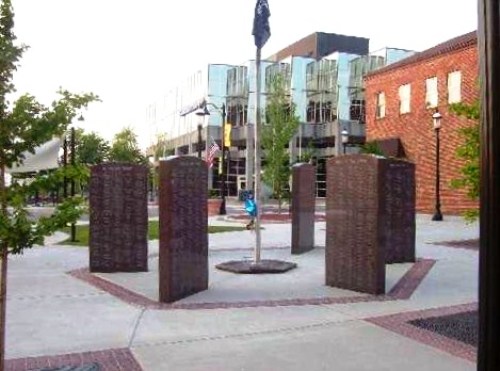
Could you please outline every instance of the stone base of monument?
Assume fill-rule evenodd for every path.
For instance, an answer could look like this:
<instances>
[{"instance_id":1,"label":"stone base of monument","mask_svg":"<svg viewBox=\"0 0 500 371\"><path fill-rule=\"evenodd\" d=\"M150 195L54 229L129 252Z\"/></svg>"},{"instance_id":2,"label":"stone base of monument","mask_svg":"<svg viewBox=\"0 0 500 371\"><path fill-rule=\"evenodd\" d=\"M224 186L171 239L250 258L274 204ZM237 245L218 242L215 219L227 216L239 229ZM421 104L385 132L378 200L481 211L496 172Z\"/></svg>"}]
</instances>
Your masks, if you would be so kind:
<instances>
[{"instance_id":1,"label":"stone base of monument","mask_svg":"<svg viewBox=\"0 0 500 371\"><path fill-rule=\"evenodd\" d=\"M289 262L277 260L262 260L257 263L253 261L247 260L242 260L238 261L230 261L226 262L216 265L217 269L234 273L245 274L275 274L284 273L288 271L297 267L297 264Z\"/></svg>"}]
</instances>

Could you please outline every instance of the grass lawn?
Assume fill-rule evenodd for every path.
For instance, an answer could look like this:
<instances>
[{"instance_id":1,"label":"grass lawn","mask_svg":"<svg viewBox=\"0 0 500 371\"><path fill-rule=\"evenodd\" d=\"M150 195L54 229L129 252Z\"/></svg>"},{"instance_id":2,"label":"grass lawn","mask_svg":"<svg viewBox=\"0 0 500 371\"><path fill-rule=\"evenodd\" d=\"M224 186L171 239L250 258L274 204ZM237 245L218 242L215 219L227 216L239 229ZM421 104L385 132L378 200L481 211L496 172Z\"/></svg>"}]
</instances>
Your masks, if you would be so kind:
<instances>
[{"instance_id":1,"label":"grass lawn","mask_svg":"<svg viewBox=\"0 0 500 371\"><path fill-rule=\"evenodd\" d=\"M59 244L67 245L82 246L89 246L89 225L76 225L76 242L71 242L70 237L64 241L60 242ZM216 233L236 231L241 231L246 229L245 227L221 226L208 226L208 233ZM148 240L154 240L159 239L159 225L158 221L149 221L148 230ZM71 233L71 227L67 227L62 230L62 232L69 234Z\"/></svg>"}]
</instances>

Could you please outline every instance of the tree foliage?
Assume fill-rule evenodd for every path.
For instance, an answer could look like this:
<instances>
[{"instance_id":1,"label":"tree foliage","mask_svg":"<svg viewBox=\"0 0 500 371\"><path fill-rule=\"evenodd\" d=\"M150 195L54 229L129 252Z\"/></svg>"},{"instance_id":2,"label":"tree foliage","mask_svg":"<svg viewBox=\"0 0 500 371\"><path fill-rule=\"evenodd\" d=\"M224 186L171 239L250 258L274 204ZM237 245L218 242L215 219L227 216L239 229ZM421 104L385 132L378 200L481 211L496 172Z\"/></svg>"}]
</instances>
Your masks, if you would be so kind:
<instances>
[{"instance_id":1,"label":"tree foliage","mask_svg":"<svg viewBox=\"0 0 500 371\"><path fill-rule=\"evenodd\" d=\"M272 188L273 194L278 200L280 210L283 199L287 196L287 189L291 172L289 157L287 146L297 131L299 124L299 119L295 113L295 106L287 95L284 77L278 73L273 79L271 83L266 110L266 121L262 126L262 131L261 135L263 151L263 167L264 171L263 176L264 182Z\"/></svg>"},{"instance_id":2,"label":"tree foliage","mask_svg":"<svg viewBox=\"0 0 500 371\"><path fill-rule=\"evenodd\" d=\"M375 141L369 141L371 142L367 142L360 146L360 152L364 154L370 154L380 156L384 156L384 154L378 143Z\"/></svg>"},{"instance_id":3,"label":"tree foliage","mask_svg":"<svg viewBox=\"0 0 500 371\"><path fill-rule=\"evenodd\" d=\"M24 209L26 197L44 189L49 182L56 183L62 180L61 174L62 170L41 180L33 182L29 185L18 184L14 186L7 186L5 182L5 171L15 164L22 164L26 154L35 152L35 148L50 140L55 136L60 136L64 133L74 117L91 102L98 99L94 94L73 94L65 90L59 90L60 98L47 107L38 102L34 97L28 94L23 95L10 106L7 95L15 90L11 80L19 59L26 48L14 46L15 37L13 33L13 11L10 1L3 1L1 6L0 35L0 46L1 52L0 71L0 198L2 209L0 216L0 240L4 249L8 248L9 252L18 253L23 249L43 241L43 236L52 232L61 225L75 220L75 213L71 210L76 204L75 200L67 200L60 205L53 216L35 221L28 219L28 212ZM69 176L85 176L85 172L78 170ZM9 206L11 211L6 211Z\"/></svg>"},{"instance_id":4,"label":"tree foliage","mask_svg":"<svg viewBox=\"0 0 500 371\"><path fill-rule=\"evenodd\" d=\"M76 221L81 212L78 198L69 198L57 206L52 216L32 220L25 206L29 196L39 192L62 184L64 177L81 178L87 176L84 168L67 168L56 171L49 175L35 177L34 182L6 185L6 170L16 164L22 164L27 153L34 153L36 148L55 137L63 135L74 117L91 102L97 100L97 96L90 94L73 94L65 90L59 90L59 98L48 107L41 104L32 96L28 94L23 95L11 104L8 100L9 95L16 90L11 78L26 47L15 45L16 38L13 31L14 23L14 13L10 0L2 0L0 4L0 257L1 261L0 290L0 368L3 368L5 349L5 322L6 304L8 255L20 253L25 249L43 243L43 238L69 223Z\"/></svg>"},{"instance_id":5,"label":"tree foliage","mask_svg":"<svg viewBox=\"0 0 500 371\"><path fill-rule=\"evenodd\" d=\"M457 156L463 160L464 164L460 170L460 177L452 181L452 186L465 189L469 198L473 200L478 200L480 189L480 128L479 124L480 110L479 101L472 104L459 103L452 105L451 110L457 115L473 121L472 124L466 127L459 129L459 133L463 141L461 145L457 147ZM479 216L479 210L468 210L465 215L470 220L476 220Z\"/></svg>"},{"instance_id":6,"label":"tree foliage","mask_svg":"<svg viewBox=\"0 0 500 371\"><path fill-rule=\"evenodd\" d=\"M154 145L154 160L157 161L170 155L173 155L174 151L173 150L168 148L168 143L167 134L165 133L161 133L156 136L156 142Z\"/></svg>"},{"instance_id":7,"label":"tree foliage","mask_svg":"<svg viewBox=\"0 0 500 371\"><path fill-rule=\"evenodd\" d=\"M115 162L120 162L140 164L147 164L146 157L142 153L138 145L137 136L131 128L125 128L115 135L109 153L109 160Z\"/></svg>"},{"instance_id":8,"label":"tree foliage","mask_svg":"<svg viewBox=\"0 0 500 371\"><path fill-rule=\"evenodd\" d=\"M108 142L95 132L85 133L83 129L76 129L76 162L88 165L93 165L105 162L109 156L110 146Z\"/></svg>"}]
</instances>

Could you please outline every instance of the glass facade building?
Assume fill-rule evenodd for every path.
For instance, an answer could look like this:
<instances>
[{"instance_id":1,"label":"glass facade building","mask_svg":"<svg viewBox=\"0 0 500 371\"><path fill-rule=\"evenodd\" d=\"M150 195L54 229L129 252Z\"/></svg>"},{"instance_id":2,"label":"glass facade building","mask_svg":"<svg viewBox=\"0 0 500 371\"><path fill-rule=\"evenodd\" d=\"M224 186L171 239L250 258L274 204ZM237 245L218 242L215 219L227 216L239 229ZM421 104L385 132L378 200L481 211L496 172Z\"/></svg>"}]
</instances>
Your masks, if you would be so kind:
<instances>
[{"instance_id":1,"label":"glass facade building","mask_svg":"<svg viewBox=\"0 0 500 371\"><path fill-rule=\"evenodd\" d=\"M283 76L290 100L300 121L299 129L289 146L291 164L302 158L306 151L313 156L317 167L317 196L325 196L325 162L328 157L335 156L344 151L357 151L356 147L343 148L340 132L346 128L354 142L361 143L365 133L365 99L362 78L369 72L414 54L407 50L386 48L364 55L341 52L334 52L319 59L301 56L289 56L279 61L261 60L261 108L265 109L267 95L274 76L279 75ZM256 80L255 60L240 66L213 64L191 76L179 87L168 93L161 102L148 108L148 120L157 132L166 132L169 144L176 153L197 155L200 144L204 157L207 140L214 140L220 144L222 119L219 111L209 106L210 116L196 116L194 112L204 100L219 108L226 104L227 121L233 126L226 171L229 195L236 195L239 187L238 179L246 174L245 168L253 167L252 156L247 156L247 147L253 143L252 126L255 122ZM211 187L217 188L218 175L216 170L211 176ZM203 130L200 143L199 129Z\"/></svg>"}]
</instances>

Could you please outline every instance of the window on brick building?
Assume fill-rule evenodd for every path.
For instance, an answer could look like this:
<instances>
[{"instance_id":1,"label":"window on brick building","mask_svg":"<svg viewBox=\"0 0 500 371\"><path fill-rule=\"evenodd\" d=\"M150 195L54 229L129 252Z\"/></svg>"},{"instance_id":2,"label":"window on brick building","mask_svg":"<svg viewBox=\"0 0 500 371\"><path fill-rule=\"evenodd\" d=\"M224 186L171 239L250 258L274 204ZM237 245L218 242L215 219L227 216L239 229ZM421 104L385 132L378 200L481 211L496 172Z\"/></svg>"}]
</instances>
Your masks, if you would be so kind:
<instances>
[{"instance_id":1,"label":"window on brick building","mask_svg":"<svg viewBox=\"0 0 500 371\"><path fill-rule=\"evenodd\" d=\"M410 113L411 90L411 85L409 84L404 84L406 85L401 85L399 88L400 110L400 114Z\"/></svg>"},{"instance_id":2,"label":"window on brick building","mask_svg":"<svg viewBox=\"0 0 500 371\"><path fill-rule=\"evenodd\" d=\"M433 77L426 80L426 95L425 100L427 109L428 108L434 108L438 106L438 82L437 77Z\"/></svg>"},{"instance_id":3,"label":"window on brick building","mask_svg":"<svg viewBox=\"0 0 500 371\"><path fill-rule=\"evenodd\" d=\"M385 93L383 92L381 92L377 94L376 99L376 118L381 118L385 117L386 109Z\"/></svg>"},{"instance_id":4,"label":"window on brick building","mask_svg":"<svg viewBox=\"0 0 500 371\"><path fill-rule=\"evenodd\" d=\"M448 103L450 104L457 103L461 101L461 72L459 71L455 71L448 74Z\"/></svg>"}]
</instances>

